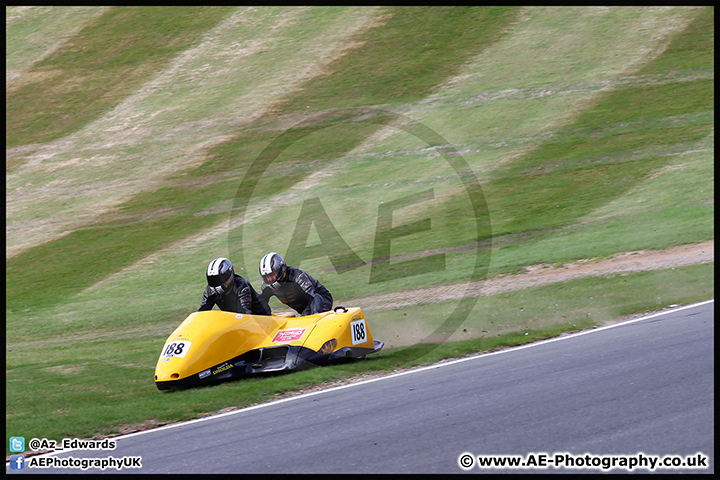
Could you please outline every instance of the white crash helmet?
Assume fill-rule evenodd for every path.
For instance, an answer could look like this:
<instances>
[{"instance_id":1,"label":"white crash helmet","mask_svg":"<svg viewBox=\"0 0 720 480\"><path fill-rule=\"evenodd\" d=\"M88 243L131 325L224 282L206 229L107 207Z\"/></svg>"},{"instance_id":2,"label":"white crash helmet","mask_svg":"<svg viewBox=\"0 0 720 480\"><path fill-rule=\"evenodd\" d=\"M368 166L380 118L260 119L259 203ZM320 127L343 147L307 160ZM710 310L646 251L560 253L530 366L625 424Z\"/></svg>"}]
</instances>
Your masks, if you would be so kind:
<instances>
[{"instance_id":1,"label":"white crash helmet","mask_svg":"<svg viewBox=\"0 0 720 480\"><path fill-rule=\"evenodd\" d=\"M287 273L287 266L282 256L275 252L272 252L265 255L261 260L259 266L259 272L263 279L271 288L276 289L280 287L279 282L283 280ZM269 282L267 278L271 273L275 273L276 277L273 282Z\"/></svg>"},{"instance_id":2,"label":"white crash helmet","mask_svg":"<svg viewBox=\"0 0 720 480\"><path fill-rule=\"evenodd\" d=\"M226 258L221 257L213 260L208 266L206 274L208 285L213 292L220 295L226 294L230 289L230 287L234 279L234 269L232 263Z\"/></svg>"}]
</instances>

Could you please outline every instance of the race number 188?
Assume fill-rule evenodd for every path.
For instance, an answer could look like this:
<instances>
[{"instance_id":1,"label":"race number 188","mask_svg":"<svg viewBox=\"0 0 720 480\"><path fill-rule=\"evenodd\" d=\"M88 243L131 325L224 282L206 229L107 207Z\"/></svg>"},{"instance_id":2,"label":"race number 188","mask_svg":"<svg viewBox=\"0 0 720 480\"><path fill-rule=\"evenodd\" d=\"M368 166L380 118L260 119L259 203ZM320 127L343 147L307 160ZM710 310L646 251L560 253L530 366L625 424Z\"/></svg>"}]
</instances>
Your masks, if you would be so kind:
<instances>
[{"instance_id":1,"label":"race number 188","mask_svg":"<svg viewBox=\"0 0 720 480\"><path fill-rule=\"evenodd\" d=\"M191 345L191 342L187 341L176 341L165 345L162 357L166 358L173 357L185 357L187 351Z\"/></svg>"},{"instance_id":2,"label":"race number 188","mask_svg":"<svg viewBox=\"0 0 720 480\"><path fill-rule=\"evenodd\" d=\"M364 319L361 319L350 323L352 339L353 346L367 341L367 333L365 321Z\"/></svg>"}]
</instances>

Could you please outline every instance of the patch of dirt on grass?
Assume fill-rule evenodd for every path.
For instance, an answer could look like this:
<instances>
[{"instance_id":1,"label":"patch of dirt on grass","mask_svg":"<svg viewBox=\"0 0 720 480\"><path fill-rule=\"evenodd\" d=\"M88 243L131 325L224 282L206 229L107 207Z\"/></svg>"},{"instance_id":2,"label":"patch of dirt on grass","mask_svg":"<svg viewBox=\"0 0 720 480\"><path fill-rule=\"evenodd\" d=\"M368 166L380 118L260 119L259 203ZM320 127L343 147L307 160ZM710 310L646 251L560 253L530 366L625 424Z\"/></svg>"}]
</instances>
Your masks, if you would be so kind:
<instances>
[{"instance_id":1,"label":"patch of dirt on grass","mask_svg":"<svg viewBox=\"0 0 720 480\"><path fill-rule=\"evenodd\" d=\"M48 367L44 369L53 374L70 375L74 375L82 372L87 369L85 365L57 365L59 366Z\"/></svg>"},{"instance_id":2,"label":"patch of dirt on grass","mask_svg":"<svg viewBox=\"0 0 720 480\"><path fill-rule=\"evenodd\" d=\"M525 267L526 273L498 277L479 282L456 285L447 285L393 293L346 301L347 304L363 305L363 311L385 310L417 305L425 303L432 299L433 303L458 299L468 296L486 296L559 282L565 282L585 277L600 276L611 276L633 272L656 270L713 262L714 258L714 239L704 243L680 246L658 251L638 251L621 253L611 258L599 260L595 259L586 259L558 266L544 264Z\"/></svg>"}]
</instances>

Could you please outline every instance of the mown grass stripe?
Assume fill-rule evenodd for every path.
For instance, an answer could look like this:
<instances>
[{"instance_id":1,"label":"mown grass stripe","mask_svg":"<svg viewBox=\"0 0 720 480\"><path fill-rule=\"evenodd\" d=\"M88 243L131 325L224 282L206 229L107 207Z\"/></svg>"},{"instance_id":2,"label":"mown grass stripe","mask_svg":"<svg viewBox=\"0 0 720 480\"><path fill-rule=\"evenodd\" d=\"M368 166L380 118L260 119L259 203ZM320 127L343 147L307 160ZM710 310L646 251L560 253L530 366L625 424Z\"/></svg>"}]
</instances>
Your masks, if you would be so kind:
<instances>
[{"instance_id":1,"label":"mown grass stripe","mask_svg":"<svg viewBox=\"0 0 720 480\"><path fill-rule=\"evenodd\" d=\"M147 253L163 247L173 238L181 238L217 223L222 213L201 216L185 215L119 223L109 223L77 230L57 240L40 245L6 261L6 309L8 313L38 306L47 306L62 302L75 293L102 280L106 276L145 257ZM37 272L32 281L32 288L28 287L28 272Z\"/></svg>"},{"instance_id":2,"label":"mown grass stripe","mask_svg":"<svg viewBox=\"0 0 720 480\"><path fill-rule=\"evenodd\" d=\"M304 90L288 99L283 107L284 112L303 111L309 107L313 111L334 108L349 108L420 100L453 75L469 60L499 39L523 11L515 7L387 7L385 26L362 34L356 41L364 43L349 55L339 59L328 67L332 74L315 79L303 86Z\"/></svg>"},{"instance_id":3,"label":"mown grass stripe","mask_svg":"<svg viewBox=\"0 0 720 480\"><path fill-rule=\"evenodd\" d=\"M714 6L704 6L696 7L697 13L693 21L680 32L674 36L671 42L661 56L650 62L637 72L637 75L644 75L684 70L710 67L714 66Z\"/></svg>"},{"instance_id":4,"label":"mown grass stripe","mask_svg":"<svg viewBox=\"0 0 720 480\"><path fill-rule=\"evenodd\" d=\"M653 121L694 113L704 114L714 111L714 79L625 88L606 93L590 108L582 112L568 128L583 130L590 129L590 133L568 141L550 142L503 167L503 178L497 178L486 185L486 193L491 199L491 212L496 236L570 225L586 214L620 196L653 173L668 164L670 156L662 156L612 164L595 165L582 160L590 156L623 155L632 156L634 151L648 146L686 144L703 139L712 131L714 124L712 117L703 115L704 122L688 126L659 128ZM666 65L666 57L683 58L683 64L690 69L704 69L712 59L707 50L696 49L695 45L707 45L713 36L713 29L708 27L707 18L713 14L705 9L680 35L676 36L665 51L641 70L640 74L656 72L655 64ZM635 122L647 122L653 127L638 131L618 134L611 137L595 137L591 130L624 125ZM561 163L570 168L558 168ZM521 175L528 171L532 175Z\"/></svg>"},{"instance_id":5,"label":"mown grass stripe","mask_svg":"<svg viewBox=\"0 0 720 480\"><path fill-rule=\"evenodd\" d=\"M165 67L174 56L198 41L199 36L216 25L235 7L148 7L124 6L111 8L79 32L48 57L37 63L7 90L6 99L6 147L51 141L74 131L116 105L131 94L151 76Z\"/></svg>"},{"instance_id":6,"label":"mown grass stripe","mask_svg":"<svg viewBox=\"0 0 720 480\"><path fill-rule=\"evenodd\" d=\"M11 306L54 303L127 266L132 259L139 259L161 247L209 226L209 215L202 220L185 221L183 216L174 218L182 227L163 230L155 220L142 220L145 216L171 205L186 215L203 211L213 204L230 198L234 192L227 186L207 181L215 177L221 182L241 171L278 132L273 130L257 131L255 127L271 122L273 117L262 117L252 124L244 126L233 139L211 148L203 165L183 173L181 183L173 185L179 177L167 179L168 187L137 195L117 208L115 213L100 217L92 227L79 230L55 241L35 247L8 260L7 273ZM467 59L475 55L498 37L514 18L517 8L442 8L390 9L391 17L387 25L363 34L364 46L339 60L340 65L351 64L353 71L370 69L362 79L336 65L333 75L323 78L319 85L313 79L289 99L287 105L274 114L291 113L295 102L303 103L311 92L328 88L342 92L359 79L365 83L361 90L373 91L375 84L382 85L392 79L375 77L372 72L381 51L392 59L382 64L388 75L413 79L413 88L386 92L384 87L377 90L372 98L364 98L362 102L410 101L428 93ZM274 193L290 188L314 170L306 168L310 162L344 155L383 125L371 122L350 122L334 128L328 141L320 141L308 151L297 152L295 159L273 165L273 174L282 177L274 185ZM22 265L42 266L48 279L62 277L70 281L55 289L53 299L31 293L21 294ZM113 255L113 251L124 251L129 238L141 230L158 237L152 241L133 241L132 254ZM121 9L114 14L121 17L120 25L126 28L132 17L130 10ZM141 44L128 51L129 63L143 54L145 45ZM117 225L117 212L130 218L138 218L137 222ZM84 34L83 39L107 42L106 35ZM89 245L100 238L106 243L100 256L96 246ZM161 17L156 30L171 21L169 17ZM59 64L71 54L67 53L51 59ZM461 49L448 48L462 38ZM70 62L84 63L79 56ZM402 53L396 48L391 45L402 46ZM255 195L267 193L259 189ZM340 98L350 98L344 92Z\"/></svg>"},{"instance_id":7,"label":"mown grass stripe","mask_svg":"<svg viewBox=\"0 0 720 480\"><path fill-rule=\"evenodd\" d=\"M30 69L32 65L53 53L68 38L81 29L95 17L101 15L108 7L88 6L55 8L51 6L7 6L6 14L6 87Z\"/></svg>"}]
</instances>

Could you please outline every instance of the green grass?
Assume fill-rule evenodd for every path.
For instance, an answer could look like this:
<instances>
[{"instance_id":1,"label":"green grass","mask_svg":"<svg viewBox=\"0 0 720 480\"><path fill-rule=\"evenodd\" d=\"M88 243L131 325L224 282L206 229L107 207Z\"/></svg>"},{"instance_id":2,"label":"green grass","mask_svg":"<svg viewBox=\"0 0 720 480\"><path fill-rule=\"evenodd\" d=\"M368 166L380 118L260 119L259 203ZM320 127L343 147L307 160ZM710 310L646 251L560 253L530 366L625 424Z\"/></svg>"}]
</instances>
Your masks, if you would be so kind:
<instances>
[{"instance_id":1,"label":"green grass","mask_svg":"<svg viewBox=\"0 0 720 480\"><path fill-rule=\"evenodd\" d=\"M6 109L8 245L25 247L6 258L6 426L9 433L39 438L116 433L128 425L169 422L274 398L294 389L370 371L385 372L588 327L628 315L713 297L713 264L576 281L475 299L463 305L471 310L446 343L409 346L433 333L459 304L456 300L368 314L375 336L397 347L358 363L169 394L158 393L151 379L159 348L178 323L199 304L207 261L226 255L258 287L257 260L267 251L289 252L288 262L307 269L330 289L340 305L368 296L466 282L480 271L493 276L521 271L523 267L703 242L714 238L714 12L713 8L615 9L608 10L483 7L284 8L112 7L103 12L84 12L73 21L30 10L25 22L8 23L8 67L21 71L8 85ZM49 55L24 47L31 41L53 44L36 30L59 41ZM390 270L373 281L372 263L390 255ZM471 170L483 190L468 190L461 178ZM196 60L181 56L204 42L210 44ZM240 231L233 222L243 208L247 220ZM395 208L383 224L377 215ZM38 242L35 232L52 233Z\"/></svg>"},{"instance_id":2,"label":"green grass","mask_svg":"<svg viewBox=\"0 0 720 480\"><path fill-rule=\"evenodd\" d=\"M171 58L196 42L201 34L217 24L232 9L225 7L114 7L80 31L53 54L33 66L31 80L8 90L6 116L8 127L6 131L6 143L9 147L59 138L76 130L88 121L110 109L168 64Z\"/></svg>"},{"instance_id":3,"label":"green grass","mask_svg":"<svg viewBox=\"0 0 720 480\"><path fill-rule=\"evenodd\" d=\"M308 109L350 108L418 100L430 93L431 89L455 73L469 59L497 40L517 17L519 9L512 7L395 7L386 9L385 15L389 17L384 25L362 36L363 46L329 66L333 75L323 76L308 83L305 91L286 101L283 111L301 111ZM416 30L420 24L423 30Z\"/></svg>"},{"instance_id":4,"label":"green grass","mask_svg":"<svg viewBox=\"0 0 720 480\"><path fill-rule=\"evenodd\" d=\"M147 420L156 425L200 416L228 407L241 407L269 400L315 384L368 374L385 374L400 369L497 349L555 336L563 332L588 328L632 314L660 309L678 301L698 301L713 295L713 264L707 264L655 272L642 272L607 278L593 278L505 293L482 300L476 308L476 320L468 321L455 335L456 340L440 344L418 344L407 347L393 347L393 340L382 327L395 316L412 315L422 308L414 307L369 317L375 336L387 340L387 349L360 362L320 368L284 375L255 377L210 387L172 392L158 392L152 381L152 367L164 340L163 336L115 337L76 345L72 335L64 334L64 341L42 344L19 341L11 348L6 369L7 395L6 427L10 435L21 434L28 438L57 438L117 433L127 428L137 428ZM434 312L447 306L437 304L429 306Z\"/></svg>"}]
</instances>

